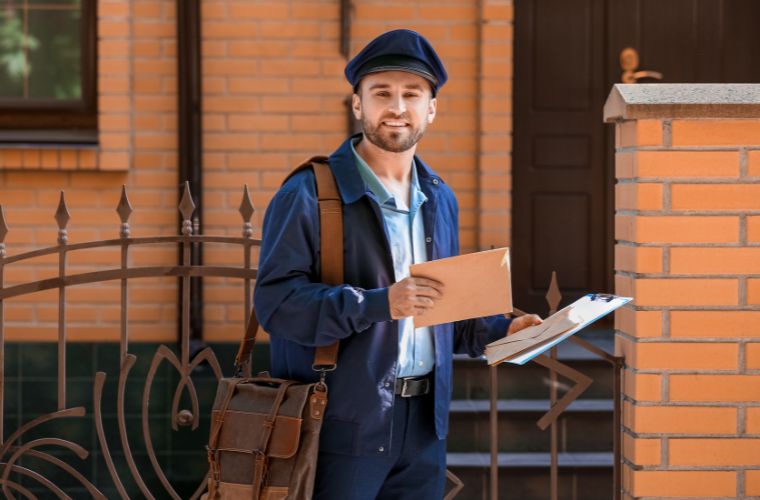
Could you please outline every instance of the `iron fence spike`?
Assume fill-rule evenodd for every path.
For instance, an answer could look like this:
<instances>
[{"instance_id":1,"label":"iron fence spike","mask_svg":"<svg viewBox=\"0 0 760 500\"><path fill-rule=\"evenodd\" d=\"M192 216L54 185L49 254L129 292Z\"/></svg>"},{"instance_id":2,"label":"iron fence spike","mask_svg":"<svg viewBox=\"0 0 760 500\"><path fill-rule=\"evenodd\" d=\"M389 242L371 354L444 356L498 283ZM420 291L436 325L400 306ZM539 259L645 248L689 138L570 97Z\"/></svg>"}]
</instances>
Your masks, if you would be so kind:
<instances>
[{"instance_id":1,"label":"iron fence spike","mask_svg":"<svg viewBox=\"0 0 760 500\"><path fill-rule=\"evenodd\" d=\"M239 213L240 213L245 223L249 222L255 211L255 208L253 204L247 184L244 184L243 195L239 209Z\"/></svg>"},{"instance_id":2,"label":"iron fence spike","mask_svg":"<svg viewBox=\"0 0 760 500\"><path fill-rule=\"evenodd\" d=\"M193 213L196 207L195 203L194 203L190 189L189 182L185 180L184 185L184 190L179 206L180 213L182 214L183 220L187 221L191 219Z\"/></svg>"},{"instance_id":3,"label":"iron fence spike","mask_svg":"<svg viewBox=\"0 0 760 500\"><path fill-rule=\"evenodd\" d=\"M64 191L61 189L59 204L55 216L56 221L60 230L64 230L66 227L71 217L66 204Z\"/></svg>"},{"instance_id":4,"label":"iron fence spike","mask_svg":"<svg viewBox=\"0 0 760 500\"><path fill-rule=\"evenodd\" d=\"M133 208L128 198L126 187L125 185L122 185L121 197L117 206L116 210L120 217L121 223L126 224L133 211Z\"/></svg>"},{"instance_id":5,"label":"iron fence spike","mask_svg":"<svg viewBox=\"0 0 760 500\"><path fill-rule=\"evenodd\" d=\"M558 310L558 307L562 297L558 284L556 275L556 271L553 271L549 288L547 293L545 297L549 306L550 314L552 314Z\"/></svg>"}]
</instances>

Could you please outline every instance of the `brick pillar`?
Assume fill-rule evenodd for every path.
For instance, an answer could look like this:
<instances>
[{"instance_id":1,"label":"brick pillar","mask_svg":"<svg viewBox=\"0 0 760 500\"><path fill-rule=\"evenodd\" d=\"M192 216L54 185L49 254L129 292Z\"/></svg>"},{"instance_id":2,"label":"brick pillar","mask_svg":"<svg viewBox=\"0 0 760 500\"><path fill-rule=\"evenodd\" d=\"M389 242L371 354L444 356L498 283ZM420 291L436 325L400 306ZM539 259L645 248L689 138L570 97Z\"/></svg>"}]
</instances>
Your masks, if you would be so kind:
<instances>
[{"instance_id":1,"label":"brick pillar","mask_svg":"<svg viewBox=\"0 0 760 500\"><path fill-rule=\"evenodd\" d=\"M615 265L617 294L634 296L633 304L616 315L616 349L624 356L623 475L624 498L743 498L760 496L760 85L671 85L615 85L605 105L605 120L616 126L616 176Z\"/></svg>"}]
</instances>

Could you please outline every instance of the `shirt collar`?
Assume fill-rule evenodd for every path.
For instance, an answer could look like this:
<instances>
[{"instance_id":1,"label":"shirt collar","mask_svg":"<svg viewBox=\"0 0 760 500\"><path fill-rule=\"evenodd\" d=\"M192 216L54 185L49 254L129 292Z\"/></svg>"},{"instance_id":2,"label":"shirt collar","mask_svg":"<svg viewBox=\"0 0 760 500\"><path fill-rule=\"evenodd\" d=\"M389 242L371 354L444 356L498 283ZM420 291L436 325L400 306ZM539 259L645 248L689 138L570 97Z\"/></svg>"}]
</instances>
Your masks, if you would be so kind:
<instances>
[{"instance_id":1,"label":"shirt collar","mask_svg":"<svg viewBox=\"0 0 760 500\"><path fill-rule=\"evenodd\" d=\"M357 138L350 141L351 150L354 156L357 169L367 187L375 196L381 205L385 203L392 198L391 194L386 188L371 168L366 162L358 153L355 148L355 144L359 142L362 138Z\"/></svg>"},{"instance_id":2,"label":"shirt collar","mask_svg":"<svg viewBox=\"0 0 760 500\"><path fill-rule=\"evenodd\" d=\"M354 145L360 141L361 137L350 139L350 147L355 159L357 169L369 190L375 195L381 205L393 200L393 196L386 188L382 182L363 158L357 152ZM427 198L420 187L417 171L414 160L412 163L411 196L410 204L413 211L421 205Z\"/></svg>"},{"instance_id":3,"label":"shirt collar","mask_svg":"<svg viewBox=\"0 0 760 500\"><path fill-rule=\"evenodd\" d=\"M345 204L352 204L367 194L367 187L356 166L355 156L351 150L352 141L362 137L362 133L357 133L344 141L330 156L328 160L336 181L342 199ZM416 173L418 176L420 185L423 191L434 206L438 190L437 186L443 184L442 180L421 158L415 156Z\"/></svg>"}]
</instances>

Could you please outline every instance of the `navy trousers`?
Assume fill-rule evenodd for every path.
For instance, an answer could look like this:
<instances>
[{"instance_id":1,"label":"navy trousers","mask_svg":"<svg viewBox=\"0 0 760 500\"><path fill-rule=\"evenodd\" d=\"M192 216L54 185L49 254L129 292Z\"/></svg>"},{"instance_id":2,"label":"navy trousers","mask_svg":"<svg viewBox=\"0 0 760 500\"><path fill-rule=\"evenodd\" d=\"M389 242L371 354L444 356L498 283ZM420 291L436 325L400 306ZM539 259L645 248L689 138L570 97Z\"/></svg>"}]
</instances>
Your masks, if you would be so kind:
<instances>
[{"instance_id":1,"label":"navy trousers","mask_svg":"<svg viewBox=\"0 0 760 500\"><path fill-rule=\"evenodd\" d=\"M444 493L446 474L446 441L438 439L435 433L433 415L433 398L431 394L410 398L395 397L391 448L387 457L358 457L332 453L320 452L317 465L314 500L442 500Z\"/></svg>"}]
</instances>

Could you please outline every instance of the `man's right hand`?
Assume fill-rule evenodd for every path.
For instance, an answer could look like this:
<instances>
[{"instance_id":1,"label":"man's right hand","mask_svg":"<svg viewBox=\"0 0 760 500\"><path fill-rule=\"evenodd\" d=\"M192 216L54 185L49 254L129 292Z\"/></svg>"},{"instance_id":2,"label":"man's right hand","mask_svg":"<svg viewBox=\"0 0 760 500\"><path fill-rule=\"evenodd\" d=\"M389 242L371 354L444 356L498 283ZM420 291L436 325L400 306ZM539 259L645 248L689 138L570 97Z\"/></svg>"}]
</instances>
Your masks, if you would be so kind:
<instances>
[{"instance_id":1,"label":"man's right hand","mask_svg":"<svg viewBox=\"0 0 760 500\"><path fill-rule=\"evenodd\" d=\"M408 277L400 281L389 287L388 295L391 315L393 320L413 316L417 316L429 309L434 305L434 301L442 297L443 289L443 284L437 281L426 278L414 277Z\"/></svg>"}]
</instances>

